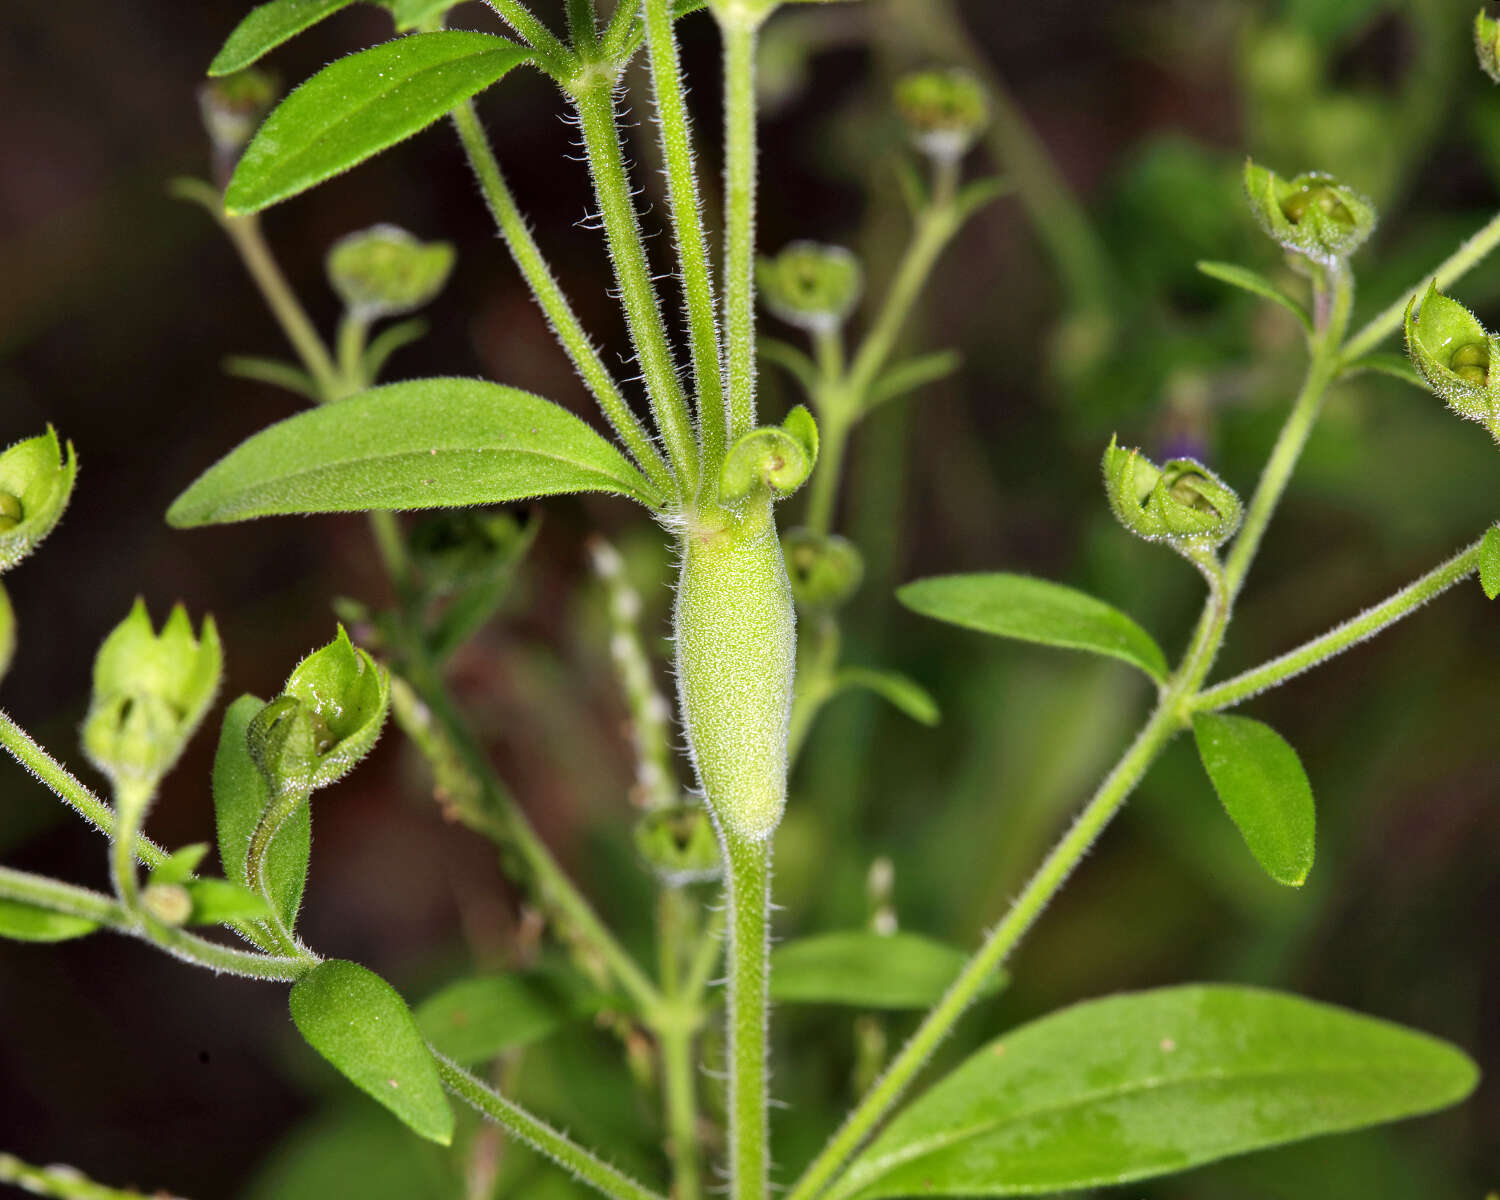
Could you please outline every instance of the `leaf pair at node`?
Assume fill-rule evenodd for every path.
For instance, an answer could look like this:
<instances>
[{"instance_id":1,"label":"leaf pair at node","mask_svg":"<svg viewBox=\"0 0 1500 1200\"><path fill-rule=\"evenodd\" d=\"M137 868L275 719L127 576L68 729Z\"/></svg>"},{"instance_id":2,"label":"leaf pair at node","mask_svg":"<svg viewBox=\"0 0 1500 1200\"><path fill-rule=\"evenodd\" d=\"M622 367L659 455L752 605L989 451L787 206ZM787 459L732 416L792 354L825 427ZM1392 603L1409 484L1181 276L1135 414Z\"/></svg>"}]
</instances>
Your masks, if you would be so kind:
<instances>
[{"instance_id":1,"label":"leaf pair at node","mask_svg":"<svg viewBox=\"0 0 1500 1200\"><path fill-rule=\"evenodd\" d=\"M258 920L271 916L271 910L264 900L247 886L227 879L194 877L194 873L209 850L207 843L196 843L176 850L162 863L151 871L141 898L142 905L157 921L170 926L219 924L237 920Z\"/></svg>"}]
</instances>

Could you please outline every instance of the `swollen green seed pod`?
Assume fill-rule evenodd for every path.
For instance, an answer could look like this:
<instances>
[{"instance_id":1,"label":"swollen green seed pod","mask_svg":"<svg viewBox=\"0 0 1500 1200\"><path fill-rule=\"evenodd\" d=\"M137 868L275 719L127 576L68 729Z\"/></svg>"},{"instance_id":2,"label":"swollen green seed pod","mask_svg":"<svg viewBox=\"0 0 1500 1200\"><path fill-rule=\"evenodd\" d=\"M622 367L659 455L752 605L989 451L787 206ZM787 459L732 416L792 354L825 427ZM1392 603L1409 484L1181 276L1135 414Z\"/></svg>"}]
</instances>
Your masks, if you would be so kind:
<instances>
[{"instance_id":1,"label":"swollen green seed pod","mask_svg":"<svg viewBox=\"0 0 1500 1200\"><path fill-rule=\"evenodd\" d=\"M1418 303L1415 297L1408 307L1404 324L1407 348L1412 364L1430 387L1459 415L1486 425L1500 439L1500 377L1490 369L1498 347L1496 339L1463 304L1440 293L1433 283Z\"/></svg>"},{"instance_id":2,"label":"swollen green seed pod","mask_svg":"<svg viewBox=\"0 0 1500 1200\"><path fill-rule=\"evenodd\" d=\"M768 497L762 498L740 522L690 528L685 532L674 614L677 683L681 710L693 763L710 809L726 831L753 840L768 839L781 819L786 794L787 740L795 660L793 599Z\"/></svg>"},{"instance_id":3,"label":"swollen green seed pod","mask_svg":"<svg viewBox=\"0 0 1500 1200\"><path fill-rule=\"evenodd\" d=\"M1329 175L1308 172L1288 180L1248 159L1242 176L1250 208L1265 232L1288 250L1325 264L1351 255L1372 233L1376 220L1374 208L1366 198Z\"/></svg>"}]
</instances>

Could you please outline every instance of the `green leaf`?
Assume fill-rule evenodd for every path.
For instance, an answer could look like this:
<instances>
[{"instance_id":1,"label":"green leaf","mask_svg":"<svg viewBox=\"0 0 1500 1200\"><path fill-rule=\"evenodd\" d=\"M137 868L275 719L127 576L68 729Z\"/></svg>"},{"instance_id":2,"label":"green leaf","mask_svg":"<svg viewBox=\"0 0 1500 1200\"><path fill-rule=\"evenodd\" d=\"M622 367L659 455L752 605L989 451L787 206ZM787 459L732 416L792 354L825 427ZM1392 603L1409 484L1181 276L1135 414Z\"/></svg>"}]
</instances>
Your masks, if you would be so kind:
<instances>
[{"instance_id":1,"label":"green leaf","mask_svg":"<svg viewBox=\"0 0 1500 1200\"><path fill-rule=\"evenodd\" d=\"M943 996L969 958L961 949L915 934L902 932L888 935L862 930L819 935L781 943L772 950L770 992L772 1000L785 1003L834 1004L873 1009L920 1009L932 1006ZM998 973L985 991L991 995L1003 986L1004 976Z\"/></svg>"},{"instance_id":2,"label":"green leaf","mask_svg":"<svg viewBox=\"0 0 1500 1200\"><path fill-rule=\"evenodd\" d=\"M1159 682L1164 681L1168 672L1165 656L1153 639L1134 621L1111 606L1084 593L1052 582L1015 574L991 573L943 576L916 581L897 590L898 600L915 612L970 629L1005 637L1112 656L1135 665Z\"/></svg>"},{"instance_id":3,"label":"green leaf","mask_svg":"<svg viewBox=\"0 0 1500 1200\"><path fill-rule=\"evenodd\" d=\"M277 514L432 508L495 503L568 492L604 492L629 496L654 507L660 500L652 486L613 446L566 409L528 393L475 379L423 379L378 388L329 406L300 413L253 436L210 469L175 501L166 519L179 528Z\"/></svg>"},{"instance_id":4,"label":"green leaf","mask_svg":"<svg viewBox=\"0 0 1500 1200\"><path fill-rule=\"evenodd\" d=\"M962 364L962 356L954 350L943 350L919 356L893 364L871 388L866 403L866 409L872 409L891 400L939 381L955 372Z\"/></svg>"},{"instance_id":5,"label":"green leaf","mask_svg":"<svg viewBox=\"0 0 1500 1200\"><path fill-rule=\"evenodd\" d=\"M1313 329L1311 317L1303 305L1285 293L1262 274L1237 264L1204 260L1196 264L1198 270L1206 275L1253 294L1281 305L1295 316L1307 332L1311 333Z\"/></svg>"},{"instance_id":6,"label":"green leaf","mask_svg":"<svg viewBox=\"0 0 1500 1200\"><path fill-rule=\"evenodd\" d=\"M97 923L87 919L59 913L19 901L0 899L0 938L41 943L61 942L87 935L98 928Z\"/></svg>"},{"instance_id":7,"label":"green leaf","mask_svg":"<svg viewBox=\"0 0 1500 1200\"><path fill-rule=\"evenodd\" d=\"M270 51L304 30L354 2L354 0L272 0L253 9L232 32L208 68L208 76L228 75L248 67Z\"/></svg>"},{"instance_id":8,"label":"green leaf","mask_svg":"<svg viewBox=\"0 0 1500 1200\"><path fill-rule=\"evenodd\" d=\"M414 1015L419 1029L436 1050L466 1066L480 1063L508 1050L542 1040L574 1020L592 1016L600 1010L605 1000L570 972L545 970L481 975L452 983L419 1005Z\"/></svg>"},{"instance_id":9,"label":"green leaf","mask_svg":"<svg viewBox=\"0 0 1500 1200\"><path fill-rule=\"evenodd\" d=\"M250 756L247 739L249 725L265 703L252 695L242 695L228 707L223 720L212 775L219 852L222 869L229 880L255 887L245 874L250 839L269 801L268 784ZM265 862L266 878L278 917L288 930L294 928L303 893L310 855L310 813L308 805L301 805L285 820L268 850Z\"/></svg>"},{"instance_id":10,"label":"green leaf","mask_svg":"<svg viewBox=\"0 0 1500 1200\"><path fill-rule=\"evenodd\" d=\"M149 881L153 884L171 885L184 883L189 880L209 850L207 843L194 843L176 850L162 863L150 872Z\"/></svg>"},{"instance_id":11,"label":"green leaf","mask_svg":"<svg viewBox=\"0 0 1500 1200\"><path fill-rule=\"evenodd\" d=\"M292 364L279 360L257 356L230 356L223 361L223 370L229 375L282 388L319 404L323 398L317 384L307 372Z\"/></svg>"},{"instance_id":12,"label":"green leaf","mask_svg":"<svg viewBox=\"0 0 1500 1200\"><path fill-rule=\"evenodd\" d=\"M425 336L430 326L423 318L412 318L388 327L371 340L363 355L362 366L364 377L369 380L377 380L389 358L398 350Z\"/></svg>"},{"instance_id":13,"label":"green leaf","mask_svg":"<svg viewBox=\"0 0 1500 1200\"><path fill-rule=\"evenodd\" d=\"M1493 601L1500 593L1500 528L1492 527L1486 531L1481 543L1479 558L1479 576L1482 587L1487 598Z\"/></svg>"},{"instance_id":14,"label":"green leaf","mask_svg":"<svg viewBox=\"0 0 1500 1200\"><path fill-rule=\"evenodd\" d=\"M1180 1171L1234 1154L1429 1112L1462 1100L1478 1081L1475 1065L1457 1049L1428 1036L1326 1005L1256 989L1192 985L1087 1002L1018 1028L985 1047L906 1109L850 1167L844 1183L830 1195L838 1200L921 1195L1004 1196L1107 1186Z\"/></svg>"},{"instance_id":15,"label":"green leaf","mask_svg":"<svg viewBox=\"0 0 1500 1200\"><path fill-rule=\"evenodd\" d=\"M357 1086L376 1099L419 1135L442 1145L450 1145L454 1130L454 1117L440 1082L436 1064L401 996L380 977L351 961L327 960L299 979L290 992L290 1010L297 1028L310 1045Z\"/></svg>"},{"instance_id":16,"label":"green leaf","mask_svg":"<svg viewBox=\"0 0 1500 1200\"><path fill-rule=\"evenodd\" d=\"M184 885L192 902L191 924L213 925L236 920L260 920L270 917L271 912L263 898L246 886L223 879L206 878L189 881Z\"/></svg>"},{"instance_id":17,"label":"green leaf","mask_svg":"<svg viewBox=\"0 0 1500 1200\"><path fill-rule=\"evenodd\" d=\"M757 342L759 355L766 361L780 366L794 376L809 395L815 393L819 384L819 374L817 366L805 352L791 344L774 338L760 337Z\"/></svg>"},{"instance_id":18,"label":"green leaf","mask_svg":"<svg viewBox=\"0 0 1500 1200\"><path fill-rule=\"evenodd\" d=\"M1310 785L1295 750L1269 726L1249 718L1201 712L1193 717L1193 729L1201 760L1219 796L1255 858L1274 880L1288 886L1302 886L1313 864L1316 821L1314 799Z\"/></svg>"},{"instance_id":19,"label":"green leaf","mask_svg":"<svg viewBox=\"0 0 1500 1200\"><path fill-rule=\"evenodd\" d=\"M862 688L876 693L913 720L928 727L939 723L941 715L937 702L922 686L900 672L859 668L844 668L837 673L834 689Z\"/></svg>"},{"instance_id":20,"label":"green leaf","mask_svg":"<svg viewBox=\"0 0 1500 1200\"><path fill-rule=\"evenodd\" d=\"M225 211L232 215L250 214L321 183L422 130L532 56L530 50L492 35L458 30L409 35L335 61L292 92L268 117L244 152L225 193Z\"/></svg>"},{"instance_id":21,"label":"green leaf","mask_svg":"<svg viewBox=\"0 0 1500 1200\"><path fill-rule=\"evenodd\" d=\"M1344 376L1351 376L1364 371L1373 371L1411 384L1424 390L1428 389L1427 383L1416 370L1406 356L1392 353L1372 353L1346 364L1343 369Z\"/></svg>"}]
</instances>

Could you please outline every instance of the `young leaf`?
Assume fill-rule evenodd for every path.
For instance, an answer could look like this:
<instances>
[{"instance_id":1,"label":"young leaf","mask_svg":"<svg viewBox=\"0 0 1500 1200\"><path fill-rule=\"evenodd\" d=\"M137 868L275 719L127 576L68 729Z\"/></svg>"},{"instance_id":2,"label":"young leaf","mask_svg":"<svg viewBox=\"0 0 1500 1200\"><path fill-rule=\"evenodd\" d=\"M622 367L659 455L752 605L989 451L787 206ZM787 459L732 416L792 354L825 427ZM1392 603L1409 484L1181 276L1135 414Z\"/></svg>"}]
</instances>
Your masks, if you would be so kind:
<instances>
[{"instance_id":1,"label":"young leaf","mask_svg":"<svg viewBox=\"0 0 1500 1200\"><path fill-rule=\"evenodd\" d=\"M782 1003L833 1004L872 1009L919 1009L933 1006L944 994L969 957L959 949L919 935L904 932L887 935L861 930L832 933L793 940L777 945L771 955L771 999ZM987 990L991 995L1003 986L1004 978L998 974Z\"/></svg>"},{"instance_id":2,"label":"young leaf","mask_svg":"<svg viewBox=\"0 0 1500 1200\"><path fill-rule=\"evenodd\" d=\"M274 359L257 356L229 356L222 363L225 374L286 389L315 403L321 402L323 398L317 384L307 372L289 363Z\"/></svg>"},{"instance_id":3,"label":"young leaf","mask_svg":"<svg viewBox=\"0 0 1500 1200\"><path fill-rule=\"evenodd\" d=\"M271 916L270 910L263 898L247 887L224 879L205 878L189 881L185 887L192 904L190 920L192 924L213 925L235 920L261 920Z\"/></svg>"},{"instance_id":4,"label":"young leaf","mask_svg":"<svg viewBox=\"0 0 1500 1200\"><path fill-rule=\"evenodd\" d=\"M0 899L0 938L41 943L61 942L87 935L98 928L96 923L87 919L56 912L19 901Z\"/></svg>"},{"instance_id":5,"label":"young leaf","mask_svg":"<svg viewBox=\"0 0 1500 1200\"><path fill-rule=\"evenodd\" d=\"M1219 796L1255 858L1274 880L1288 886L1302 886L1313 864L1316 820L1313 793L1296 751L1269 726L1249 718L1201 712L1193 717L1193 729L1201 760Z\"/></svg>"},{"instance_id":6,"label":"young leaf","mask_svg":"<svg viewBox=\"0 0 1500 1200\"><path fill-rule=\"evenodd\" d=\"M1113 607L1082 592L1048 581L1016 574L992 573L935 577L908 584L898 590L898 600L915 612L960 626L1000 636L1112 656L1135 665L1159 682L1164 681L1168 671L1165 656L1153 639L1139 625Z\"/></svg>"},{"instance_id":7,"label":"young leaf","mask_svg":"<svg viewBox=\"0 0 1500 1200\"><path fill-rule=\"evenodd\" d=\"M1283 306L1297 318L1307 332L1311 333L1313 329L1312 320L1304 306L1284 292L1262 274L1248 268L1231 263L1211 261L1199 261L1196 265L1199 271L1211 277Z\"/></svg>"},{"instance_id":8,"label":"young leaf","mask_svg":"<svg viewBox=\"0 0 1500 1200\"><path fill-rule=\"evenodd\" d=\"M866 404L867 409L872 409L888 401L939 381L955 372L962 365L962 356L954 350L943 350L911 358L893 365L872 385Z\"/></svg>"},{"instance_id":9,"label":"young leaf","mask_svg":"<svg viewBox=\"0 0 1500 1200\"><path fill-rule=\"evenodd\" d=\"M1481 544L1479 558L1479 574L1481 585L1487 598L1493 601L1500 593L1500 527L1491 527L1485 534Z\"/></svg>"},{"instance_id":10,"label":"young leaf","mask_svg":"<svg viewBox=\"0 0 1500 1200\"><path fill-rule=\"evenodd\" d=\"M1427 391L1428 385L1405 355L1390 353L1372 353L1348 363L1343 367L1343 374L1348 377L1364 371L1371 371L1400 380Z\"/></svg>"},{"instance_id":11,"label":"young leaf","mask_svg":"<svg viewBox=\"0 0 1500 1200\"><path fill-rule=\"evenodd\" d=\"M911 719L923 725L933 726L939 723L941 714L935 698L917 683L899 672L858 668L846 668L839 671L835 681L836 690L862 688L876 693Z\"/></svg>"},{"instance_id":12,"label":"young leaf","mask_svg":"<svg viewBox=\"0 0 1500 1200\"><path fill-rule=\"evenodd\" d=\"M651 506L660 502L651 484L608 442L566 409L528 393L472 379L427 379L379 387L333 405L300 413L253 436L208 470L175 501L166 519L179 528L276 514L432 508L496 503L556 493L603 492L629 496Z\"/></svg>"},{"instance_id":13,"label":"young leaf","mask_svg":"<svg viewBox=\"0 0 1500 1200\"><path fill-rule=\"evenodd\" d=\"M225 211L233 216L253 213L325 181L422 130L529 58L530 50L492 35L458 30L409 35L335 61L296 89L270 114L244 152L225 193Z\"/></svg>"},{"instance_id":14,"label":"young leaf","mask_svg":"<svg viewBox=\"0 0 1500 1200\"><path fill-rule=\"evenodd\" d=\"M228 75L248 67L273 49L309 27L351 4L355 0L271 0L252 10L231 33L207 70L209 76Z\"/></svg>"},{"instance_id":15,"label":"young leaf","mask_svg":"<svg viewBox=\"0 0 1500 1200\"><path fill-rule=\"evenodd\" d=\"M840 1200L921 1195L1004 1196L1108 1186L1183 1170L1243 1152L1430 1112L1462 1100L1477 1082L1476 1066L1460 1051L1427 1035L1322 1004L1257 989L1190 985L1082 1003L1012 1031L981 1050L902 1112L856 1161L831 1196Z\"/></svg>"},{"instance_id":16,"label":"young leaf","mask_svg":"<svg viewBox=\"0 0 1500 1200\"><path fill-rule=\"evenodd\" d=\"M424 336L428 332L429 324L423 318L413 318L388 327L372 339L364 353L362 361L362 371L367 380L376 380L392 354Z\"/></svg>"},{"instance_id":17,"label":"young leaf","mask_svg":"<svg viewBox=\"0 0 1500 1200\"><path fill-rule=\"evenodd\" d=\"M207 843L194 843L174 851L162 864L151 871L149 878L152 884L172 885L183 884L189 880L209 850Z\"/></svg>"},{"instance_id":18,"label":"young leaf","mask_svg":"<svg viewBox=\"0 0 1500 1200\"><path fill-rule=\"evenodd\" d=\"M247 741L249 724L264 706L263 700L245 694L233 702L225 712L212 773L212 784L221 867L229 881L255 886L246 876L246 862L250 840L270 798L267 783L250 756ZM266 855L265 872L278 917L288 930L294 928L306 878L310 852L310 814L308 805L300 805L280 828Z\"/></svg>"},{"instance_id":19,"label":"young leaf","mask_svg":"<svg viewBox=\"0 0 1500 1200\"><path fill-rule=\"evenodd\" d=\"M479 1064L506 1050L527 1045L547 1037L570 1022L592 1016L600 1010L605 999L584 985L577 977L558 969L479 975L452 983L419 1005L414 1014L418 1028L434 1048L463 1065Z\"/></svg>"},{"instance_id":20,"label":"young leaf","mask_svg":"<svg viewBox=\"0 0 1500 1200\"><path fill-rule=\"evenodd\" d=\"M421 1136L442 1145L451 1145L455 1119L439 1080L436 1065L406 1005L398 993L377 975L350 961L327 960L299 979L290 991L290 1012L299 1031L312 1047L356 1085L394 1113L406 1125Z\"/></svg>"}]
</instances>

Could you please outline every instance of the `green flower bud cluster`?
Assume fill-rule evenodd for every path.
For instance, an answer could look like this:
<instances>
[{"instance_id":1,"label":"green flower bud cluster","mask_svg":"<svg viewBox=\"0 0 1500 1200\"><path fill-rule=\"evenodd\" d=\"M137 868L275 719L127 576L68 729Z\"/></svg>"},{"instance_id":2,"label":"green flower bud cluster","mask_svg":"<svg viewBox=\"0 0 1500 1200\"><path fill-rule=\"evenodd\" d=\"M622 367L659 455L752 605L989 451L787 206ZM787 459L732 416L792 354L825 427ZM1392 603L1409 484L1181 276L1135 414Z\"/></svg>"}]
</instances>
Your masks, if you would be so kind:
<instances>
[{"instance_id":1,"label":"green flower bud cluster","mask_svg":"<svg viewBox=\"0 0 1500 1200\"><path fill-rule=\"evenodd\" d=\"M1376 213L1369 200L1327 174L1306 173L1287 180L1247 159L1242 177L1251 210L1267 234L1288 250L1327 265L1349 256L1369 237L1375 227Z\"/></svg>"},{"instance_id":2,"label":"green flower bud cluster","mask_svg":"<svg viewBox=\"0 0 1500 1200\"><path fill-rule=\"evenodd\" d=\"M231 163L250 140L266 114L278 99L279 88L274 76L253 67L229 75L212 78L198 89L198 102L203 123L218 156Z\"/></svg>"},{"instance_id":3,"label":"green flower bud cluster","mask_svg":"<svg viewBox=\"0 0 1500 1200\"><path fill-rule=\"evenodd\" d=\"M1237 494L1202 464L1190 459L1172 459L1158 468L1136 449L1121 448L1113 437L1103 457L1105 488L1111 508L1125 528L1148 541L1164 541L1180 552L1194 554L1217 547L1237 532L1242 516L1242 506Z\"/></svg>"},{"instance_id":4,"label":"green flower bud cluster","mask_svg":"<svg viewBox=\"0 0 1500 1200\"><path fill-rule=\"evenodd\" d=\"M989 100L983 84L969 72L959 67L908 74L898 81L895 90L895 105L913 141L922 152L939 162L956 162L971 149L989 124Z\"/></svg>"},{"instance_id":5,"label":"green flower bud cluster","mask_svg":"<svg viewBox=\"0 0 1500 1200\"><path fill-rule=\"evenodd\" d=\"M174 765L212 703L222 672L222 648L213 619L207 616L197 637L183 606L175 606L159 635L154 630L144 602L138 598L126 619L105 638L95 659L92 700L81 731L85 754L110 779L117 793L136 795L150 791Z\"/></svg>"},{"instance_id":6,"label":"green flower bud cluster","mask_svg":"<svg viewBox=\"0 0 1500 1200\"><path fill-rule=\"evenodd\" d=\"M722 870L720 849L709 812L698 803L651 810L641 818L634 829L634 840L638 853L660 880L669 886L711 881L719 877Z\"/></svg>"},{"instance_id":7,"label":"green flower bud cluster","mask_svg":"<svg viewBox=\"0 0 1500 1200\"><path fill-rule=\"evenodd\" d=\"M1492 81L1500 84L1500 21L1492 20L1482 8L1476 15L1474 27L1474 37L1476 52L1479 64Z\"/></svg>"},{"instance_id":8,"label":"green flower bud cluster","mask_svg":"<svg viewBox=\"0 0 1500 1200\"><path fill-rule=\"evenodd\" d=\"M372 749L380 733L390 703L390 677L367 652L354 646L341 625L333 642L303 659L289 678L281 694L251 719L247 733L250 755L276 797L307 794L341 779Z\"/></svg>"},{"instance_id":9,"label":"green flower bud cluster","mask_svg":"<svg viewBox=\"0 0 1500 1200\"><path fill-rule=\"evenodd\" d=\"M1434 281L1419 304L1414 297L1405 314L1405 334L1408 353L1415 368L1432 389L1460 416L1482 423L1500 441L1500 372L1490 368L1500 355L1500 340L1486 329L1464 305L1438 292Z\"/></svg>"},{"instance_id":10,"label":"green flower bud cluster","mask_svg":"<svg viewBox=\"0 0 1500 1200\"><path fill-rule=\"evenodd\" d=\"M863 293L863 271L857 256L842 247L803 240L791 243L774 257L762 257L757 264L757 285L763 302L781 320L815 334L830 333L841 327L856 306Z\"/></svg>"},{"instance_id":11,"label":"green flower bud cluster","mask_svg":"<svg viewBox=\"0 0 1500 1200\"><path fill-rule=\"evenodd\" d=\"M820 534L803 526L783 533L782 542L792 591L797 607L808 612L836 610L844 606L859 587L864 573L863 559L857 547L847 539L835 534Z\"/></svg>"},{"instance_id":12,"label":"green flower bud cluster","mask_svg":"<svg viewBox=\"0 0 1500 1200\"><path fill-rule=\"evenodd\" d=\"M71 496L77 473L76 457L70 443L64 453L55 431L50 426L45 434L16 443L0 454L0 572L7 571L37 547L58 523Z\"/></svg>"},{"instance_id":13,"label":"green flower bud cluster","mask_svg":"<svg viewBox=\"0 0 1500 1200\"><path fill-rule=\"evenodd\" d=\"M428 304L441 291L455 263L454 246L444 242L423 243L405 230L390 224L381 224L340 239L327 253L326 268L330 283L352 316L366 322L409 312Z\"/></svg>"},{"instance_id":14,"label":"green flower bud cluster","mask_svg":"<svg viewBox=\"0 0 1500 1200\"><path fill-rule=\"evenodd\" d=\"M764 490L777 500L790 496L808 479L817 461L819 440L816 422L806 407L799 404L789 412L782 425L762 427L744 435L731 447L722 465L719 484L720 501L729 506L738 506Z\"/></svg>"}]
</instances>

